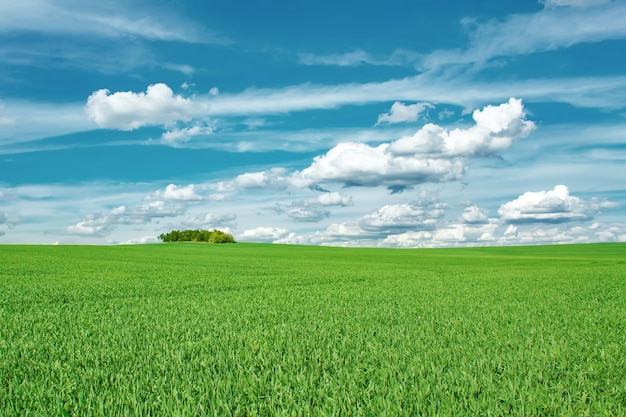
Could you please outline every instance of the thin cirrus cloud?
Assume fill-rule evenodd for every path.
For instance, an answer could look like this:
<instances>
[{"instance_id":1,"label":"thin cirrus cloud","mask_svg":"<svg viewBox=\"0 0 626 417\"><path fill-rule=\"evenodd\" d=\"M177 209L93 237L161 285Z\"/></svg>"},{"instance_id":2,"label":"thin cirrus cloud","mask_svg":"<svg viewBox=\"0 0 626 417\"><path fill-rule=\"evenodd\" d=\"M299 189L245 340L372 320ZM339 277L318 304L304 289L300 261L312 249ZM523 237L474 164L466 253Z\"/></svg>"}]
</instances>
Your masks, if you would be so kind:
<instances>
[{"instance_id":1,"label":"thin cirrus cloud","mask_svg":"<svg viewBox=\"0 0 626 417\"><path fill-rule=\"evenodd\" d=\"M571 7L587 7L596 5L605 4L609 3L612 0L540 0L540 3L544 4L546 8L547 7L562 7L566 6Z\"/></svg>"},{"instance_id":2,"label":"thin cirrus cloud","mask_svg":"<svg viewBox=\"0 0 626 417\"><path fill-rule=\"evenodd\" d=\"M299 63L306 65L358 66L363 64L376 65L404 65L410 63L424 70L433 70L448 65L458 64L462 65L487 62L496 57L524 55L570 47L580 43L626 38L626 26L622 24L626 19L626 8L624 2L604 0L546 0L541 2L546 8L535 13L512 15L502 21L492 20L482 23L469 18L462 21L469 36L469 47L464 50L442 50L427 54L420 54L404 50L396 50L386 59L376 58L360 48L343 54L319 55L308 53L299 55Z\"/></svg>"},{"instance_id":3,"label":"thin cirrus cloud","mask_svg":"<svg viewBox=\"0 0 626 417\"><path fill-rule=\"evenodd\" d=\"M495 57L523 55L566 48L581 43L626 38L626 6L625 2L573 1L548 1L546 6L592 6L597 4L597 7L548 7L536 13L512 15L502 21L491 21L477 25L471 20L466 20L470 35L470 47L463 51L437 51L425 57L421 65L426 68L435 68L451 64L466 64L486 62Z\"/></svg>"},{"instance_id":4,"label":"thin cirrus cloud","mask_svg":"<svg viewBox=\"0 0 626 417\"><path fill-rule=\"evenodd\" d=\"M5 2L0 5L0 32L28 31L52 34L79 35L92 37L117 38L130 35L149 40L190 42L195 43L226 43L228 39L206 32L191 22L178 18L170 12L156 12L154 7L147 11L134 3L132 11L126 3L116 1L103 4L73 1L43 0L25 0L18 2Z\"/></svg>"},{"instance_id":5,"label":"thin cirrus cloud","mask_svg":"<svg viewBox=\"0 0 626 417\"><path fill-rule=\"evenodd\" d=\"M303 65L325 65L345 67L351 67L363 65L390 66L395 66L412 64L419 59L419 54L407 50L399 49L395 50L388 58L376 58L369 53L361 49L356 49L347 53L324 55L318 55L310 53L303 53L299 54L298 62Z\"/></svg>"}]
</instances>

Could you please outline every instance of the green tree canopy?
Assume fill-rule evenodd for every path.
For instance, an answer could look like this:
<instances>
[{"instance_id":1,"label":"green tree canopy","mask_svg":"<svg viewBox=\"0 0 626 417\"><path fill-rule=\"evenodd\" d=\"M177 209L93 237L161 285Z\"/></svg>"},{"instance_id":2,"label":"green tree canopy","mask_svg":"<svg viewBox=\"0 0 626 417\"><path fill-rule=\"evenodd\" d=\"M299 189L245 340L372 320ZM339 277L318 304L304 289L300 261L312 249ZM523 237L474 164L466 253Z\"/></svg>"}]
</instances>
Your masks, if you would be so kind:
<instances>
[{"instance_id":1,"label":"green tree canopy","mask_svg":"<svg viewBox=\"0 0 626 417\"><path fill-rule=\"evenodd\" d=\"M216 229L212 231L206 230L194 230L188 229L183 231L173 230L168 233L163 233L157 237L164 242L196 242L219 243L235 243L235 239L232 235Z\"/></svg>"}]
</instances>

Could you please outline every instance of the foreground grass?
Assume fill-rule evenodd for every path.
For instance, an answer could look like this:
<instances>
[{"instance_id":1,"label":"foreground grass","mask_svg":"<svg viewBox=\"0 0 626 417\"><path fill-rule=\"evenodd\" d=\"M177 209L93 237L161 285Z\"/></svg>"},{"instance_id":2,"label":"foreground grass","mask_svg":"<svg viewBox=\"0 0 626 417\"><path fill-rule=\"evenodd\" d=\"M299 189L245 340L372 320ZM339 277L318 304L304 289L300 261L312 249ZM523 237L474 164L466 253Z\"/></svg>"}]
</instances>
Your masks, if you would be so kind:
<instances>
[{"instance_id":1,"label":"foreground grass","mask_svg":"<svg viewBox=\"0 0 626 417\"><path fill-rule=\"evenodd\" d=\"M0 415L142 416L253 415L430 415L451 416L498 415L574 416L626 415L626 244L510 248L425 250L352 249L242 244L230 245L164 244L145 246L103 247L69 246L0 246Z\"/></svg>"}]
</instances>

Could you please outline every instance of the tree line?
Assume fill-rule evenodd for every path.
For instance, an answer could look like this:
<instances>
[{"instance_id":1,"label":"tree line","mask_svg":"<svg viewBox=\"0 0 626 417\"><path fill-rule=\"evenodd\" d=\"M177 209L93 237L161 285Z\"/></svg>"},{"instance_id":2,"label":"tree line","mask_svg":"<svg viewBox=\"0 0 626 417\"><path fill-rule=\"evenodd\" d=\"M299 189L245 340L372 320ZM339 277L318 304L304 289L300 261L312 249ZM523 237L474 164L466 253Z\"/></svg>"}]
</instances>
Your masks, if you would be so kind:
<instances>
[{"instance_id":1,"label":"tree line","mask_svg":"<svg viewBox=\"0 0 626 417\"><path fill-rule=\"evenodd\" d=\"M235 239L232 235L216 229L212 231L206 230L193 230L189 229L184 231L174 230L170 231L172 232L160 234L159 237L163 242L196 242L219 243L235 243Z\"/></svg>"}]
</instances>

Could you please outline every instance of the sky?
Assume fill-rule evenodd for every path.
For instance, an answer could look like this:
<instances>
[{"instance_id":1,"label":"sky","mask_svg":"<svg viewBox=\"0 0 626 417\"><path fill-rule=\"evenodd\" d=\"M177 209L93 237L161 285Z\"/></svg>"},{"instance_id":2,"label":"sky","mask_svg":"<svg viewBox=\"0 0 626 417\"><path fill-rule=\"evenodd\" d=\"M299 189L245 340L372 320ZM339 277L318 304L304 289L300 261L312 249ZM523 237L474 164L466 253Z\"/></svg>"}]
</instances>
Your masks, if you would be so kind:
<instances>
[{"instance_id":1,"label":"sky","mask_svg":"<svg viewBox=\"0 0 626 417\"><path fill-rule=\"evenodd\" d=\"M157 243L159 234L182 229L219 229L233 234L237 241L400 248L553 244L626 241L626 0L492 0L460 1L278 0L272 1L132 0L100 2L77 0L0 0L0 244L112 244Z\"/></svg>"}]
</instances>

